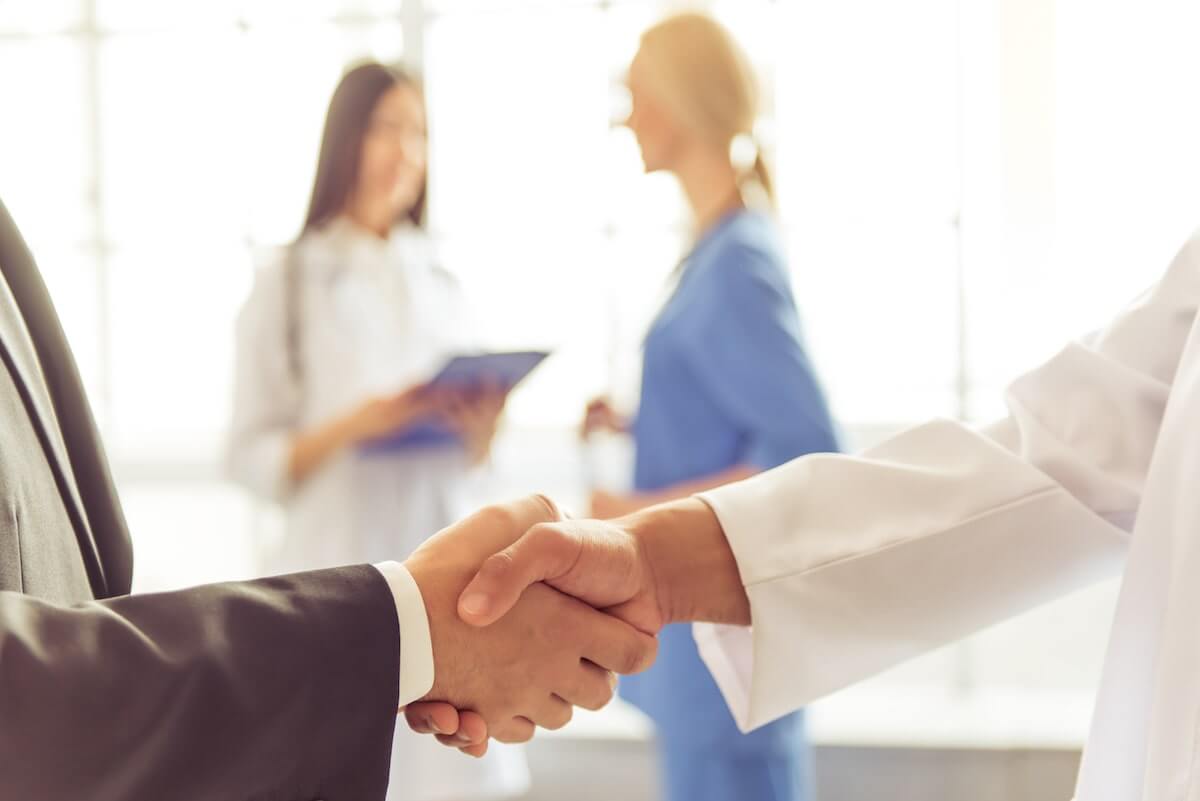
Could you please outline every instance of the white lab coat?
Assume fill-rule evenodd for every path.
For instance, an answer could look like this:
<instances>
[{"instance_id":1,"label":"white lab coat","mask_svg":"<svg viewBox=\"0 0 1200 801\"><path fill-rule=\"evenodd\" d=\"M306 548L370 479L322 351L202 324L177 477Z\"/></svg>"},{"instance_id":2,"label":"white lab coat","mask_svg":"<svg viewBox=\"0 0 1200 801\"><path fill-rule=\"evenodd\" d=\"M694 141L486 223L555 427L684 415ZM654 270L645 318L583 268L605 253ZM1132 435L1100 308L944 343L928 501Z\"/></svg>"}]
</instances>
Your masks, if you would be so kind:
<instances>
[{"instance_id":1,"label":"white lab coat","mask_svg":"<svg viewBox=\"0 0 1200 801\"><path fill-rule=\"evenodd\" d=\"M257 495L283 504L288 526L282 545L264 567L272 573L402 559L435 532L455 521L475 505L470 496L474 479L462 449L444 448L380 456L348 451L336 455L296 487L287 478L288 453L295 433L343 414L374 394L394 392L428 379L449 356L470 346L463 299L451 277L436 268L427 235L412 226L398 226L387 242L370 235L342 218L303 238L292 257L261 268L238 321L234 411L228 456L230 475ZM507 798L522 794L529 785L523 753L503 746L477 762L407 730L402 721L397 730L389 798L395 801L460 801ZM298 370L289 366L286 269L296 269L297 291L292 295Z\"/></svg>"},{"instance_id":2,"label":"white lab coat","mask_svg":"<svg viewBox=\"0 0 1200 801\"><path fill-rule=\"evenodd\" d=\"M1184 247L1161 282L1100 333L1067 348L1040 368L1018 379L1008 391L1009 418L979 432L947 420L912 429L858 457L812 456L707 495L727 533L751 602L753 628L696 625L694 635L740 726L751 728L870 675L1125 568L1097 706L1077 788L1077 801L1200 801L1200 324L1200 234Z\"/></svg>"}]
</instances>

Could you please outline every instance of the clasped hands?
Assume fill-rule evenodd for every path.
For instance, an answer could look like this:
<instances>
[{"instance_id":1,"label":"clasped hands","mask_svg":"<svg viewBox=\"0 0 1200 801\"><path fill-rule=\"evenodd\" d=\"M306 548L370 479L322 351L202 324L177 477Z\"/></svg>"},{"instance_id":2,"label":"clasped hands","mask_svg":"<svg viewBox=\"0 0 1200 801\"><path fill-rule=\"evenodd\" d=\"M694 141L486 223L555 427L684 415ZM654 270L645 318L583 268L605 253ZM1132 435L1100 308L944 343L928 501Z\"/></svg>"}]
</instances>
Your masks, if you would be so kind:
<instances>
[{"instance_id":1,"label":"clasped hands","mask_svg":"<svg viewBox=\"0 0 1200 801\"><path fill-rule=\"evenodd\" d=\"M435 669L434 686L428 695L404 709L409 726L476 757L486 752L489 737L502 742L529 741L537 727L559 729L571 719L574 706L597 710L612 700L616 674L638 673L653 664L657 648L656 634L666 623L693 620L749 624L749 608L730 549L713 512L700 500L681 501L613 521L567 520L547 498L536 496L489 507L438 533L404 562L421 591L428 614Z\"/></svg>"}]
</instances>

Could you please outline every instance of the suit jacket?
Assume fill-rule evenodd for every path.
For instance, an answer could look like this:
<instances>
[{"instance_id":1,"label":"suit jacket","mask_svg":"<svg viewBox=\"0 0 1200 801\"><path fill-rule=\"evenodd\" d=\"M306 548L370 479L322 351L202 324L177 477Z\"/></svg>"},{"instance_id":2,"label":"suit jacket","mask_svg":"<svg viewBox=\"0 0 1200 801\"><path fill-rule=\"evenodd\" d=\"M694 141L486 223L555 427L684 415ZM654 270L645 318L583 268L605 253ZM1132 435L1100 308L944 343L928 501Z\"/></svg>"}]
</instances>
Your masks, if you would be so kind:
<instances>
[{"instance_id":1,"label":"suit jacket","mask_svg":"<svg viewBox=\"0 0 1200 801\"><path fill-rule=\"evenodd\" d=\"M384 799L398 692L399 634L393 597L379 571L365 565L146 596L129 596L133 563L130 539L75 364L35 263L4 207L0 203L0 801L168 801L254 799L286 801Z\"/></svg>"}]
</instances>

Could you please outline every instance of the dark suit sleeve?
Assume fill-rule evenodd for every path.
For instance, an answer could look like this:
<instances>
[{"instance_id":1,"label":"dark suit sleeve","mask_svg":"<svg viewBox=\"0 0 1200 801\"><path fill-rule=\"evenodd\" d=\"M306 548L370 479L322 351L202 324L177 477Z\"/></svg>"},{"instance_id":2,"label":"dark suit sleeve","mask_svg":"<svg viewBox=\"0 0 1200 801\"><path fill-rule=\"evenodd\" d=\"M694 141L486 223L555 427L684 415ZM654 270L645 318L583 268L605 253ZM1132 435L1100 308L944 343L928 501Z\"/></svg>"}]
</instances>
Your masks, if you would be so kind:
<instances>
[{"instance_id":1,"label":"dark suit sleeve","mask_svg":"<svg viewBox=\"0 0 1200 801\"><path fill-rule=\"evenodd\" d=\"M153 595L131 596L61 608L16 593L0 592L0 799L163 801L257 799L346 801L385 798L398 691L399 635L394 600L382 576L371 566L357 566Z\"/></svg>"}]
</instances>

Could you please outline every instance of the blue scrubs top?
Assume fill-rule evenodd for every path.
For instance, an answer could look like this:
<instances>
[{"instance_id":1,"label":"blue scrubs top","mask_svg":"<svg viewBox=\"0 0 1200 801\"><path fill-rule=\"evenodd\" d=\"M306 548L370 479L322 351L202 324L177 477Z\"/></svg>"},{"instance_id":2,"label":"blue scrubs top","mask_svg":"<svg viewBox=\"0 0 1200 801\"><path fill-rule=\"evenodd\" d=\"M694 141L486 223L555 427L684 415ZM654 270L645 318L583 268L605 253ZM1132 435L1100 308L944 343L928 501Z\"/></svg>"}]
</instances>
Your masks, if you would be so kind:
<instances>
[{"instance_id":1,"label":"blue scrubs top","mask_svg":"<svg viewBox=\"0 0 1200 801\"><path fill-rule=\"evenodd\" d=\"M726 216L702 237L684 264L678 286L652 326L645 342L642 395L633 430L636 450L635 489L649 492L718 473L740 464L767 470L806 453L838 450L836 430L803 343L798 315L774 222L766 215L741 209ZM649 672L622 680L621 694L655 720L664 754L668 789L672 798L796 799L802 795L800 771L789 768L789 760L802 761L805 747L801 720L795 715L742 736L695 646L689 626L675 625L662 632L657 663Z\"/></svg>"}]
</instances>

